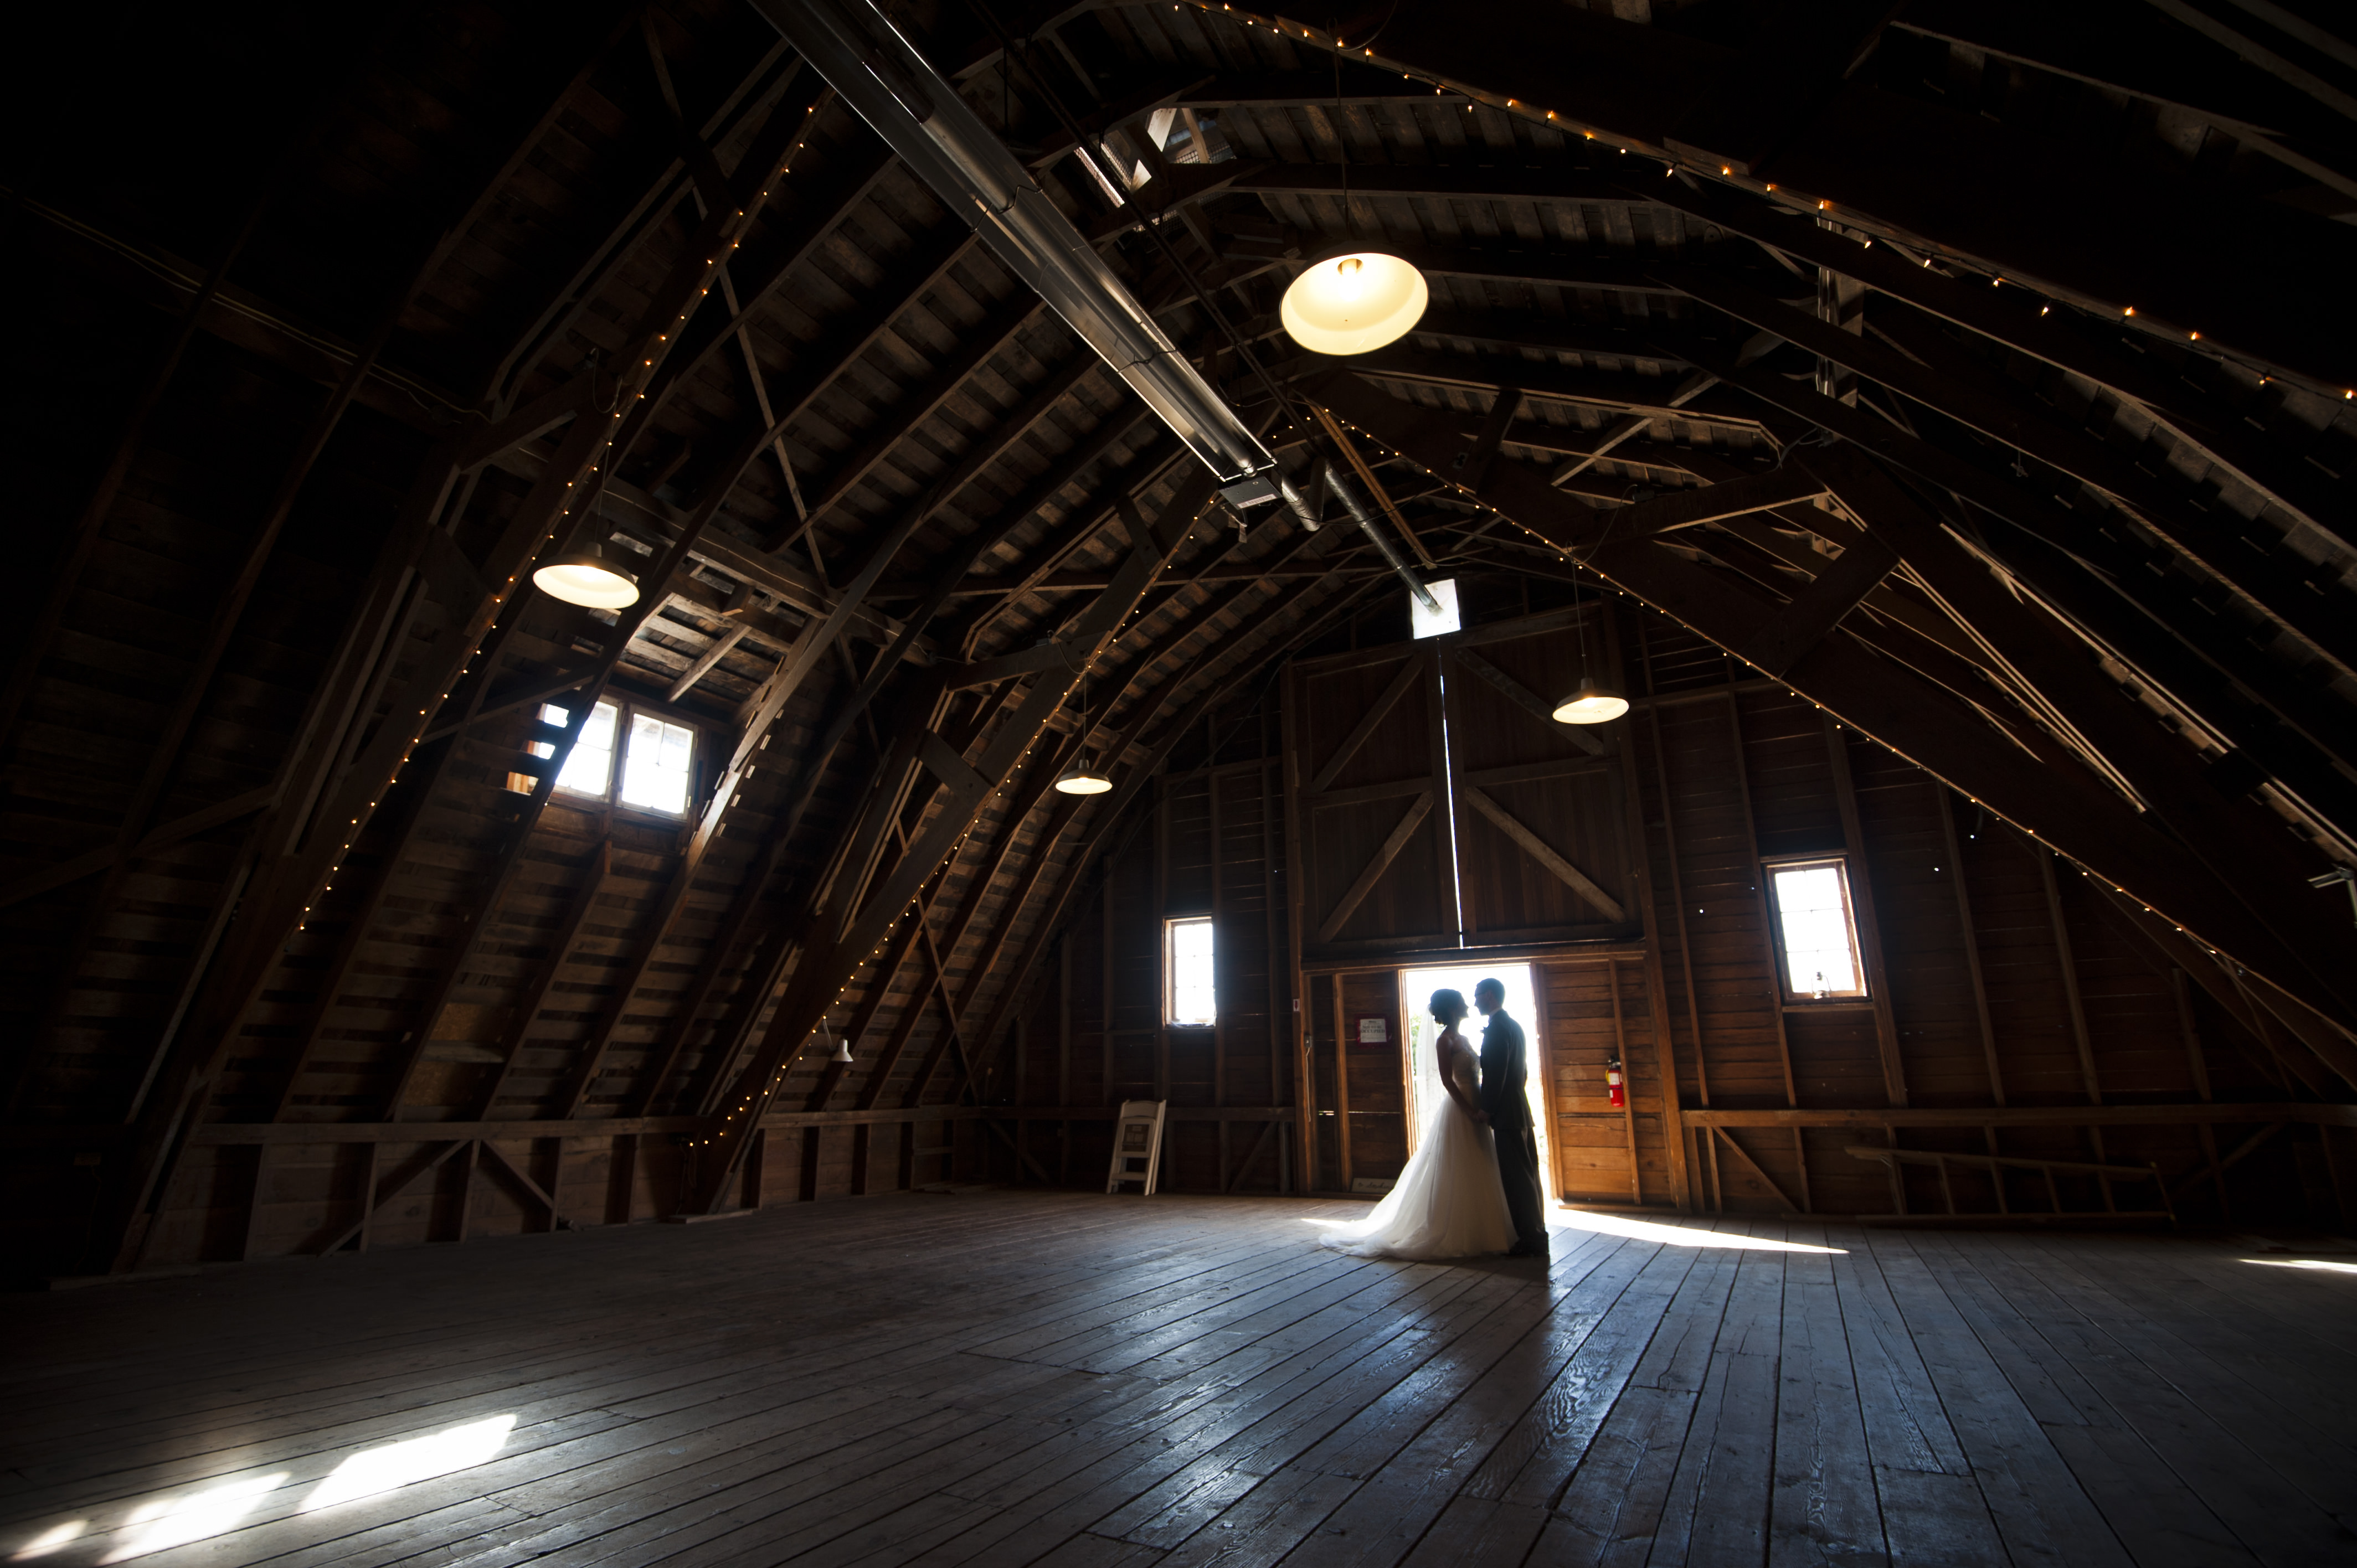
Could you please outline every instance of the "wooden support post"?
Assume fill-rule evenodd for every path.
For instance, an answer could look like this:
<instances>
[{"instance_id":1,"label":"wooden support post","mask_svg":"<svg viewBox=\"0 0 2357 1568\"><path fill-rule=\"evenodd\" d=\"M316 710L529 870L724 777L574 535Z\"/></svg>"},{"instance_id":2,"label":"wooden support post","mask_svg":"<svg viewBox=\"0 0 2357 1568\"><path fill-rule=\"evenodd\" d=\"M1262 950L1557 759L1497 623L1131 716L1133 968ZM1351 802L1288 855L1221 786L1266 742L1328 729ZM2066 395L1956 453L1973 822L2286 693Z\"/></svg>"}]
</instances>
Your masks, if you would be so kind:
<instances>
[{"instance_id":1,"label":"wooden support post","mask_svg":"<svg viewBox=\"0 0 2357 1568\"><path fill-rule=\"evenodd\" d=\"M1641 1167L1636 1133L1635 1097L1629 1081L1628 1063L1629 1058L1617 958L1608 958L1606 961L1608 987L1610 995L1616 1054L1623 1075L1624 1130L1626 1135L1631 1202L1641 1205L1643 1201Z\"/></svg>"},{"instance_id":2,"label":"wooden support post","mask_svg":"<svg viewBox=\"0 0 2357 1568\"><path fill-rule=\"evenodd\" d=\"M1117 1103L1114 1091L1116 1015L1115 986L1116 961L1115 913L1116 856L1109 852L1103 858L1101 879L1100 915L1102 1034L1101 1037L1102 1069L1099 1103L1106 1105Z\"/></svg>"},{"instance_id":3,"label":"wooden support post","mask_svg":"<svg viewBox=\"0 0 2357 1568\"><path fill-rule=\"evenodd\" d=\"M1347 1039L1343 1006L1343 978L1339 972L1330 977L1331 1016L1333 1020L1336 1077L1336 1117L1338 1123L1338 1161L1340 1166L1339 1190L1353 1190L1354 1170L1352 1154Z\"/></svg>"},{"instance_id":4,"label":"wooden support post","mask_svg":"<svg viewBox=\"0 0 2357 1568\"><path fill-rule=\"evenodd\" d=\"M1903 1107L1910 1103L1883 950L1873 881L1871 857L1865 839L1843 726L1829 714L1820 713L1851 875L1850 892L1873 1012L1887 1096L1891 1106Z\"/></svg>"},{"instance_id":5,"label":"wooden support post","mask_svg":"<svg viewBox=\"0 0 2357 1568\"><path fill-rule=\"evenodd\" d=\"M2083 1071L2083 1086L2090 1103L2102 1103L2102 1092L2076 972L2072 947L2054 869L2055 855L2042 845L2027 843L2039 869L2073 1039Z\"/></svg>"},{"instance_id":6,"label":"wooden support post","mask_svg":"<svg viewBox=\"0 0 2357 1568\"><path fill-rule=\"evenodd\" d=\"M1681 1213L1689 1211L1704 1200L1689 1161L1700 1159L1715 1181L1716 1151L1709 1139L1695 1147L1684 1125L1659 917L1633 725L1618 738L1623 779L1625 831L1635 863L1646 951L1645 972L1657 1060L1663 1085L1663 1133L1674 1199ZM1680 945L1681 972L1695 1055L1698 1105L1706 1109L1710 1103L1705 1047L1678 858L1673 786L1661 731L1659 705L1648 703L1647 718L1654 752L1674 918ZM1650 648L1641 618L1635 628L1649 697L1654 691ZM1608 610L1607 628L1618 625ZM1617 636L1608 639L1617 651Z\"/></svg>"},{"instance_id":7,"label":"wooden support post","mask_svg":"<svg viewBox=\"0 0 2357 1568\"><path fill-rule=\"evenodd\" d=\"M1287 1013L1280 959L1280 931L1275 869L1275 838L1273 816L1274 801L1264 713L1255 737L1260 758L1254 771L1258 792L1264 913L1264 954L1267 991L1266 1036L1269 1072L1267 1103L1286 1103L1285 1050ZM1286 1191L1280 1157L1278 1191Z\"/></svg>"},{"instance_id":8,"label":"wooden support post","mask_svg":"<svg viewBox=\"0 0 2357 1568\"><path fill-rule=\"evenodd\" d=\"M2025 843L2037 864L2057 955L2069 1018L2089 1103L2102 1104L2103 1097L2075 965L2075 961L2054 867L2056 856L2045 846L2025 839ZM2088 1138L2098 1164L2108 1162L2101 1128L2088 1128ZM2107 1212L2113 1206L2108 1180L2102 1182Z\"/></svg>"},{"instance_id":9,"label":"wooden support post","mask_svg":"<svg viewBox=\"0 0 2357 1568\"><path fill-rule=\"evenodd\" d=\"M1766 967L1770 1004L1788 1105L1798 1108L1797 1090L1782 1002L1783 991L1770 924L1771 917L1765 889L1767 877L1760 855L1754 807L1749 784L1738 697L1731 692L1725 697L1734 774L1739 797L1746 863L1753 885L1752 895L1762 960ZM1804 1141L1800 1128L1790 1130L1799 1172L1800 1210L1812 1211ZM1748 1161L1750 1157L1738 1148L1735 1151Z\"/></svg>"},{"instance_id":10,"label":"wooden support post","mask_svg":"<svg viewBox=\"0 0 2357 1568\"><path fill-rule=\"evenodd\" d=\"M1302 784L1297 718L1297 681L1289 668L1281 678L1279 757L1279 781L1285 816L1286 961L1291 1003L1288 1022L1296 1083L1297 1175L1301 1192L1318 1191L1320 1176L1317 1135L1318 1100L1314 1058L1315 999L1305 976L1302 954L1305 914L1300 793Z\"/></svg>"},{"instance_id":11,"label":"wooden support post","mask_svg":"<svg viewBox=\"0 0 2357 1568\"><path fill-rule=\"evenodd\" d=\"M1953 791L1926 772L1926 785L1934 797L1934 807L1943 827L1946 870L1953 877L1961 939L1970 981L1993 1105L2005 1106L2006 1093L1991 1015L1961 844L1955 830Z\"/></svg>"},{"instance_id":12,"label":"wooden support post","mask_svg":"<svg viewBox=\"0 0 2357 1568\"><path fill-rule=\"evenodd\" d=\"M2207 1102L2213 1097L2191 1001L2189 978L2182 969L2172 964L2168 971L2181 1037L2187 1052L2190 1077L2198 1099ZM2233 1223L2213 1126L2206 1122L2200 1124L2199 1133L2224 1222ZM2329 1151L2331 1140L2331 1130L2327 1128L2322 1136Z\"/></svg>"},{"instance_id":13,"label":"wooden support post","mask_svg":"<svg viewBox=\"0 0 2357 1568\"><path fill-rule=\"evenodd\" d=\"M1222 993L1218 982L1221 967L1233 968L1225 919L1224 879L1222 874L1221 779L1216 768L1216 741L1211 736L1213 714L1207 709L1205 716L1207 745L1204 781L1206 795L1212 920L1215 999ZM1212 1037L1212 1089L1214 1107L1226 1106L1226 1053L1228 1007L1215 1001ZM1224 1192L1231 1184L1230 1170L1231 1144L1228 1123L1223 1118L1216 1126L1216 1150L1220 1186Z\"/></svg>"},{"instance_id":14,"label":"wooden support post","mask_svg":"<svg viewBox=\"0 0 2357 1568\"><path fill-rule=\"evenodd\" d=\"M1170 802L1167 778L1157 777L1154 782L1153 822L1154 829L1149 932L1153 945L1154 1000L1154 1100L1167 1101L1169 1098L1169 1041L1168 1000L1169 995L1168 919L1168 877Z\"/></svg>"},{"instance_id":15,"label":"wooden support post","mask_svg":"<svg viewBox=\"0 0 2357 1568\"><path fill-rule=\"evenodd\" d=\"M1058 1054L1056 1105L1071 1105L1071 934L1068 929L1058 937ZM1067 1185L1070 1176L1071 1122L1061 1120L1058 1124L1057 1185ZM1080 875L1081 866L1072 866L1071 875Z\"/></svg>"}]
</instances>

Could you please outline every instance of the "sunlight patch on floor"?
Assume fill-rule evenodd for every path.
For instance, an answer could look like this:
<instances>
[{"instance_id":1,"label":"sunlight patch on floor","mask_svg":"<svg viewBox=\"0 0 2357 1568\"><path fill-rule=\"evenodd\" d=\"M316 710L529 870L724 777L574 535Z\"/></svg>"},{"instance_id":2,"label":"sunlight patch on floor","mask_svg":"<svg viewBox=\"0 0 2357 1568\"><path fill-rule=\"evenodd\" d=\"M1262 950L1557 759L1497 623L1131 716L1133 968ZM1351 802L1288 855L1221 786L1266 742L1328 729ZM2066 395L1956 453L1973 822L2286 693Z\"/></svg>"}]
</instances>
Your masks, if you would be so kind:
<instances>
[{"instance_id":1,"label":"sunlight patch on floor","mask_svg":"<svg viewBox=\"0 0 2357 1568\"><path fill-rule=\"evenodd\" d=\"M2353 1274L2357 1274L2357 1263L2309 1259L2243 1259L2244 1262L2266 1266Z\"/></svg>"},{"instance_id":2,"label":"sunlight patch on floor","mask_svg":"<svg viewBox=\"0 0 2357 1568\"><path fill-rule=\"evenodd\" d=\"M81 1536L88 1528L88 1520L72 1520L54 1526L38 1534L11 1554L9 1561L27 1561L45 1556L59 1550Z\"/></svg>"},{"instance_id":3,"label":"sunlight patch on floor","mask_svg":"<svg viewBox=\"0 0 2357 1568\"><path fill-rule=\"evenodd\" d=\"M517 1419L510 1413L449 1428L420 1437L362 1451L350 1455L307 1496L298 1511L308 1512L386 1491L483 1463L500 1452Z\"/></svg>"},{"instance_id":4,"label":"sunlight patch on floor","mask_svg":"<svg viewBox=\"0 0 2357 1568\"><path fill-rule=\"evenodd\" d=\"M1846 1255L1847 1250L1664 1224L1618 1214L1584 1210L1558 1203L1555 1209L1552 1223L1591 1231L1613 1234L1670 1245L1693 1248L1719 1248L1822 1254Z\"/></svg>"},{"instance_id":5,"label":"sunlight patch on floor","mask_svg":"<svg viewBox=\"0 0 2357 1568\"><path fill-rule=\"evenodd\" d=\"M286 1472L247 1477L206 1488L145 1502L134 1509L126 1524L130 1537L99 1560L102 1563L113 1563L223 1533L236 1527L265 1495L288 1480Z\"/></svg>"},{"instance_id":6,"label":"sunlight patch on floor","mask_svg":"<svg viewBox=\"0 0 2357 1568\"><path fill-rule=\"evenodd\" d=\"M46 1527L8 1554L8 1563L42 1559L79 1543L81 1552L105 1549L96 1562L108 1565L221 1535L239 1528L282 1487L292 1496L292 1471L234 1477L135 1501L124 1514L106 1513L65 1520ZM314 1485L299 1505L290 1509L286 1498L270 1500L264 1519L310 1512L379 1495L483 1464L500 1453L518 1420L514 1413L506 1413L353 1452Z\"/></svg>"}]
</instances>

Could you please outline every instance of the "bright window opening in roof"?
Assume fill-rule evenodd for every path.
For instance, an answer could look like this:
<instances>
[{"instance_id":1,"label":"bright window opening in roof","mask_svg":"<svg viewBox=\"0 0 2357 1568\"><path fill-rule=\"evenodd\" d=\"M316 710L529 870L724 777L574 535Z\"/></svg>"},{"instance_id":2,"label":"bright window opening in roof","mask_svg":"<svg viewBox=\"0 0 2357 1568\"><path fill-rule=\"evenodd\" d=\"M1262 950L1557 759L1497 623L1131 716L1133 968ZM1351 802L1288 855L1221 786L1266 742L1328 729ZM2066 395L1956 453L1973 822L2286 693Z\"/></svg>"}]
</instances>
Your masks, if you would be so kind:
<instances>
[{"instance_id":1,"label":"bright window opening in roof","mask_svg":"<svg viewBox=\"0 0 2357 1568\"><path fill-rule=\"evenodd\" d=\"M1860 998L1867 994L1855 917L1843 857L1824 857L1803 861L1770 863L1765 866L1788 1002Z\"/></svg>"},{"instance_id":2,"label":"bright window opening in roof","mask_svg":"<svg viewBox=\"0 0 2357 1568\"><path fill-rule=\"evenodd\" d=\"M641 713L632 715L619 797L622 804L677 816L685 811L692 782L693 729Z\"/></svg>"},{"instance_id":3,"label":"bright window opening in roof","mask_svg":"<svg viewBox=\"0 0 2357 1568\"><path fill-rule=\"evenodd\" d=\"M694 794L694 728L641 710L629 702L608 699L596 704L558 777L557 789L566 795L601 800L628 809L672 816L685 815ZM545 703L539 712L543 725L561 727L569 720L568 709ZM536 757L549 757L556 751L553 743L534 741L528 749Z\"/></svg>"},{"instance_id":4,"label":"bright window opening in roof","mask_svg":"<svg viewBox=\"0 0 2357 1568\"><path fill-rule=\"evenodd\" d=\"M1417 639L1457 632L1461 628L1456 582L1453 578L1426 585L1439 607L1437 611L1428 609L1412 594L1409 599L1412 636Z\"/></svg>"}]
</instances>

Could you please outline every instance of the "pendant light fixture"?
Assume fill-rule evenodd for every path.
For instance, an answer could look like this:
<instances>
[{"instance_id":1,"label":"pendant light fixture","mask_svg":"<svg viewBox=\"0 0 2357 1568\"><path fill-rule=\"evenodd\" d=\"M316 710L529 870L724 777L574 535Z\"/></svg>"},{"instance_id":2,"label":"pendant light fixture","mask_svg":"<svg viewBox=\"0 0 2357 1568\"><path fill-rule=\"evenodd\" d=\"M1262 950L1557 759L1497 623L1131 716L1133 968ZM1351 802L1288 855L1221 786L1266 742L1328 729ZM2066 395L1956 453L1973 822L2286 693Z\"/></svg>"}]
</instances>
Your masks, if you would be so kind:
<instances>
[{"instance_id":1,"label":"pendant light fixture","mask_svg":"<svg viewBox=\"0 0 2357 1568\"><path fill-rule=\"evenodd\" d=\"M567 603L590 608L620 609L635 604L640 596L636 575L619 563L606 560L597 545L562 553L533 568L533 582L541 591Z\"/></svg>"},{"instance_id":2,"label":"pendant light fixture","mask_svg":"<svg viewBox=\"0 0 2357 1568\"><path fill-rule=\"evenodd\" d=\"M540 590L564 602L589 608L621 609L636 603L640 596L636 574L618 561L607 559L600 545L577 543L536 565L533 573L533 582ZM602 532L602 501L583 528L586 532Z\"/></svg>"},{"instance_id":3,"label":"pendant light fixture","mask_svg":"<svg viewBox=\"0 0 2357 1568\"><path fill-rule=\"evenodd\" d=\"M1354 237L1317 255L1286 290L1280 305L1280 325L1294 341L1311 351L1334 356L1361 355L1394 342L1415 327L1427 306L1430 293L1423 274L1413 264L1380 247L1361 244ZM1346 232L1351 231L1347 142L1343 138L1340 55L1334 60L1336 97L1334 118L1341 177L1341 199Z\"/></svg>"},{"instance_id":4,"label":"pendant light fixture","mask_svg":"<svg viewBox=\"0 0 2357 1568\"><path fill-rule=\"evenodd\" d=\"M1060 792L1071 795L1091 796L1107 793L1114 787L1107 774L1090 763L1084 745L1081 755L1054 779L1053 788ZM1081 710L1076 721L1084 742L1089 733L1086 677L1082 676Z\"/></svg>"},{"instance_id":5,"label":"pendant light fixture","mask_svg":"<svg viewBox=\"0 0 2357 1568\"><path fill-rule=\"evenodd\" d=\"M1400 257L1352 242L1322 255L1303 271L1283 295L1279 318L1287 335L1305 349L1328 355L1347 356L1369 352L1395 341L1415 327L1428 305L1429 290L1420 271Z\"/></svg>"},{"instance_id":6,"label":"pendant light fixture","mask_svg":"<svg viewBox=\"0 0 2357 1568\"><path fill-rule=\"evenodd\" d=\"M1582 673L1574 691L1557 703L1551 714L1556 722L1567 725L1595 725L1620 718L1631 708L1627 698L1608 681L1599 680L1590 671L1585 634L1587 616L1583 613L1577 618Z\"/></svg>"},{"instance_id":7,"label":"pendant light fixture","mask_svg":"<svg viewBox=\"0 0 2357 1568\"><path fill-rule=\"evenodd\" d=\"M1629 711L1629 701L1609 684L1590 675L1583 675L1574 692L1557 703L1552 715L1555 721L1569 725L1589 725L1604 723L1620 717Z\"/></svg>"},{"instance_id":8,"label":"pendant light fixture","mask_svg":"<svg viewBox=\"0 0 2357 1568\"><path fill-rule=\"evenodd\" d=\"M831 1059L837 1064L852 1064L855 1060L847 1036L838 1039L835 1050Z\"/></svg>"}]
</instances>

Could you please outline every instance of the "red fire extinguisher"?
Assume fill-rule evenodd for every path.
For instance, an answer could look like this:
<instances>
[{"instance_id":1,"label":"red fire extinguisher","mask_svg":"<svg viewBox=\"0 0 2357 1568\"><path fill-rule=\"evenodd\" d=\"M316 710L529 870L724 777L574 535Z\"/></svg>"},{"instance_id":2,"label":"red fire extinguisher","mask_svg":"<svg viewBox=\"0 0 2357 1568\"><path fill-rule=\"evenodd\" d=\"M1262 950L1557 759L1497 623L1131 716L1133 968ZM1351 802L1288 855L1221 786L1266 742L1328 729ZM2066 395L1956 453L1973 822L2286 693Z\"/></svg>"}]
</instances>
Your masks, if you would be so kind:
<instances>
[{"instance_id":1,"label":"red fire extinguisher","mask_svg":"<svg viewBox=\"0 0 2357 1568\"><path fill-rule=\"evenodd\" d=\"M1611 1108L1621 1109L1626 1107L1626 1095L1621 1061L1617 1055L1608 1060L1606 1078L1609 1092L1609 1101Z\"/></svg>"}]
</instances>

